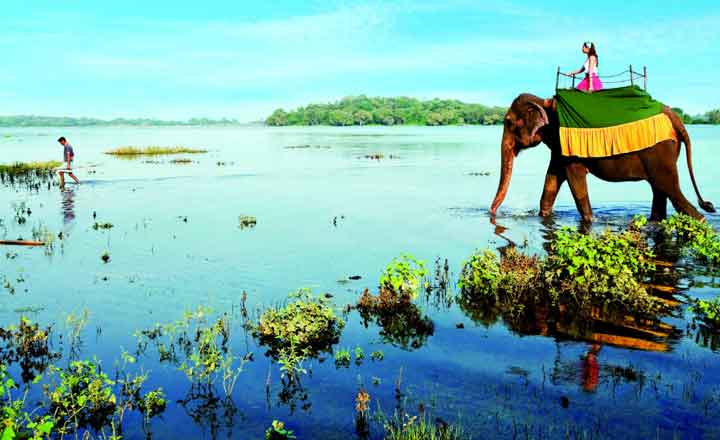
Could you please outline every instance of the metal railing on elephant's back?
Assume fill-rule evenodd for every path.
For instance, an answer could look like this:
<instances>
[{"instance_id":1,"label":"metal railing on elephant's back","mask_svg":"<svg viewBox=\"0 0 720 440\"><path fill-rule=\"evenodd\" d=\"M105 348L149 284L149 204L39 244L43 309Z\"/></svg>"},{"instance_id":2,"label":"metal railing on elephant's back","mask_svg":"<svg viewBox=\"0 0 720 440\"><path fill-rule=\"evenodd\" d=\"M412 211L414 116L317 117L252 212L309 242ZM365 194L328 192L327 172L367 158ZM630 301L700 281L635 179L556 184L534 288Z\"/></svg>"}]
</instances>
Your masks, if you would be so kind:
<instances>
[{"instance_id":1,"label":"metal railing on elephant's back","mask_svg":"<svg viewBox=\"0 0 720 440\"><path fill-rule=\"evenodd\" d=\"M612 88L630 86L642 83L643 90L647 91L647 69L644 65L641 72L634 70L631 64L628 69L618 73L609 75L598 75L605 88ZM586 75L583 73L579 75L569 75L562 72L560 66L558 66L556 76L556 82L555 89L575 89L578 77L582 80Z\"/></svg>"}]
</instances>

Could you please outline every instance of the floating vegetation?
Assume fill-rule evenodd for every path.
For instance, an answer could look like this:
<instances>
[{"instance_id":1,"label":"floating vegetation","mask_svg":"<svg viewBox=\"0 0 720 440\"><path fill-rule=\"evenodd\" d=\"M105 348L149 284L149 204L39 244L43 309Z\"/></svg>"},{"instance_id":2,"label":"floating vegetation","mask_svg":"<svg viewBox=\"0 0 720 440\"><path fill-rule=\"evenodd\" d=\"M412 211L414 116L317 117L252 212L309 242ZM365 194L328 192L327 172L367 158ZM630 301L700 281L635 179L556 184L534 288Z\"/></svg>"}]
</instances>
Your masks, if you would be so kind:
<instances>
[{"instance_id":1,"label":"floating vegetation","mask_svg":"<svg viewBox=\"0 0 720 440\"><path fill-rule=\"evenodd\" d=\"M207 153L207 150L201 149L195 149L182 146L176 146L172 147L166 146L149 146L145 147L127 146L116 148L105 153L106 154L120 157L133 158L141 156L157 156L183 154L198 154Z\"/></svg>"},{"instance_id":2,"label":"floating vegetation","mask_svg":"<svg viewBox=\"0 0 720 440\"><path fill-rule=\"evenodd\" d=\"M45 162L28 162L30 163L17 162L13 164L7 165L0 164L0 183L11 186L24 186L30 189L38 190L40 186L45 184L50 185L54 178L54 170L63 164L58 161L47 161Z\"/></svg>"},{"instance_id":3,"label":"floating vegetation","mask_svg":"<svg viewBox=\"0 0 720 440\"><path fill-rule=\"evenodd\" d=\"M293 435L293 431L285 429L284 423L277 420L273 420L271 427L268 428L265 433L265 440L292 440L298 438Z\"/></svg>"},{"instance_id":4,"label":"floating vegetation","mask_svg":"<svg viewBox=\"0 0 720 440\"><path fill-rule=\"evenodd\" d=\"M256 227L257 221L256 217L244 215L240 216L239 217L239 225L241 229L252 228Z\"/></svg>"},{"instance_id":5,"label":"floating vegetation","mask_svg":"<svg viewBox=\"0 0 720 440\"><path fill-rule=\"evenodd\" d=\"M489 176L491 173L488 171L484 171L486 172L471 172L467 173L467 175L476 177L481 176Z\"/></svg>"},{"instance_id":6,"label":"floating vegetation","mask_svg":"<svg viewBox=\"0 0 720 440\"><path fill-rule=\"evenodd\" d=\"M113 228L114 226L113 224L108 222L102 223L95 222L92 227L95 230L107 230Z\"/></svg>"},{"instance_id":7,"label":"floating vegetation","mask_svg":"<svg viewBox=\"0 0 720 440\"><path fill-rule=\"evenodd\" d=\"M178 158L170 160L170 163L175 164L179 164L183 165L184 164L191 164L193 161L191 159L187 158Z\"/></svg>"},{"instance_id":8,"label":"floating vegetation","mask_svg":"<svg viewBox=\"0 0 720 440\"><path fill-rule=\"evenodd\" d=\"M110 256L109 252L105 251L101 254L101 256L100 257L103 262L107 264L110 260Z\"/></svg>"},{"instance_id":9,"label":"floating vegetation","mask_svg":"<svg viewBox=\"0 0 720 440\"><path fill-rule=\"evenodd\" d=\"M711 225L706 222L697 220L684 214L675 214L660 223L660 227L667 237L674 237L690 256L702 262L713 264L720 264L720 238Z\"/></svg>"},{"instance_id":10,"label":"floating vegetation","mask_svg":"<svg viewBox=\"0 0 720 440\"><path fill-rule=\"evenodd\" d=\"M332 345L337 343L345 324L343 320L337 316L329 300L325 297L313 295L311 289L301 289L289 295L289 302L285 306L270 308L263 313L254 329L254 334L258 339L261 345L268 347L266 355L280 363L282 372L291 376L307 372L302 366L302 362L307 359L317 357L323 352L332 353Z\"/></svg>"}]
</instances>

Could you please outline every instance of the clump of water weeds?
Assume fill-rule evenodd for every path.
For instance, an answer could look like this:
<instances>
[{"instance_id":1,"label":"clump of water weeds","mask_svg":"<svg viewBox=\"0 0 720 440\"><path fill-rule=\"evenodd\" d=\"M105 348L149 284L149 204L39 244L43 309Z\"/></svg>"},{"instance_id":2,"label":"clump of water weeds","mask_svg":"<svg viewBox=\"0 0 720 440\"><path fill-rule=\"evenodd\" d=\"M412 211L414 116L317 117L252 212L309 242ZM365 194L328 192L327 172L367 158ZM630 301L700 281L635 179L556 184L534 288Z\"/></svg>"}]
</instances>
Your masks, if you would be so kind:
<instances>
[{"instance_id":1,"label":"clump of water weeds","mask_svg":"<svg viewBox=\"0 0 720 440\"><path fill-rule=\"evenodd\" d=\"M142 413L146 424L154 417L162 413L167 405L162 389L156 389L142 395L140 391L147 378L147 374L139 375L124 374L122 378L113 381L95 362L85 360L72 362L65 370L53 366L52 371L54 381L42 387L47 403L47 412L52 415L53 431L63 436L78 432L84 428L90 428L106 437L105 429L110 428L112 438L119 438L125 413L130 410L137 410Z\"/></svg>"},{"instance_id":2,"label":"clump of water weeds","mask_svg":"<svg viewBox=\"0 0 720 440\"><path fill-rule=\"evenodd\" d=\"M719 296L709 300L697 300L695 304L690 307L690 310L694 313L696 318L705 324L711 330L716 332L720 330L720 296Z\"/></svg>"},{"instance_id":3,"label":"clump of water weeds","mask_svg":"<svg viewBox=\"0 0 720 440\"><path fill-rule=\"evenodd\" d=\"M265 440L292 440L297 438L293 433L293 431L286 429L283 422L277 420L273 420L272 425L266 430L265 435Z\"/></svg>"},{"instance_id":4,"label":"clump of water weeds","mask_svg":"<svg viewBox=\"0 0 720 440\"><path fill-rule=\"evenodd\" d=\"M461 303L482 301L494 306L499 306L518 318L529 307L541 304L557 309L569 310L580 316L590 317L599 314L610 316L630 314L638 317L653 318L661 311L661 303L648 293L640 280L654 269L653 256L642 237L637 231L626 231L619 233L605 231L599 234L585 234L566 228L555 233L550 243L547 257L543 259L524 255L512 247L500 257L488 250L477 252L466 262L460 277Z\"/></svg>"},{"instance_id":5,"label":"clump of water weeds","mask_svg":"<svg viewBox=\"0 0 720 440\"><path fill-rule=\"evenodd\" d=\"M279 363L283 373L293 377L306 372L302 365L303 360L318 357L322 352L331 353L333 345L337 343L345 324L343 320L338 316L329 300L323 296L315 296L310 289L301 289L289 295L289 302L283 306L271 307L262 314L258 322L254 327L254 335L262 345L269 347L266 354Z\"/></svg>"},{"instance_id":6,"label":"clump of water weeds","mask_svg":"<svg viewBox=\"0 0 720 440\"><path fill-rule=\"evenodd\" d=\"M471 437L465 434L461 426L457 425L449 424L440 419L436 419L434 423L430 421L427 415L413 416L405 415L401 417L396 414L393 418L385 421L384 425L385 431L384 440L467 440Z\"/></svg>"},{"instance_id":7,"label":"clump of water weeds","mask_svg":"<svg viewBox=\"0 0 720 440\"><path fill-rule=\"evenodd\" d=\"M699 221L691 217L684 214L675 214L660 223L661 229L666 236L675 238L688 255L702 262L713 264L720 264L720 238L711 225L706 222Z\"/></svg>"},{"instance_id":8,"label":"clump of water weeds","mask_svg":"<svg viewBox=\"0 0 720 440\"><path fill-rule=\"evenodd\" d=\"M48 161L46 162L34 162L26 163L18 162L8 165L4 165L0 164L0 183L10 186L22 185L30 189L39 189L40 185L46 184L49 186L54 177L54 170L62 165L59 161Z\"/></svg>"},{"instance_id":9,"label":"clump of water weeds","mask_svg":"<svg viewBox=\"0 0 720 440\"><path fill-rule=\"evenodd\" d=\"M50 350L49 343L49 337L52 327L40 328L38 323L34 323L26 318L21 316L19 326L12 325L6 328L0 328L0 364L8 366L19 362L22 372L22 380L26 383L33 381L49 367L51 362L59 358L60 354Z\"/></svg>"},{"instance_id":10,"label":"clump of water weeds","mask_svg":"<svg viewBox=\"0 0 720 440\"><path fill-rule=\"evenodd\" d=\"M431 319L424 315L418 307L412 301L418 297L420 289L428 283L424 280L428 273L424 262L420 261L409 255L405 254L395 259L386 267L381 276L378 295L371 294L369 289L365 289L356 306L366 326L373 322L382 328L380 334L384 341L405 349L415 349L423 346L428 337L434 333L434 325Z\"/></svg>"},{"instance_id":11,"label":"clump of water weeds","mask_svg":"<svg viewBox=\"0 0 720 440\"><path fill-rule=\"evenodd\" d=\"M243 216L239 216L239 223L240 229L253 228L257 225L257 221L256 217L245 215L241 215Z\"/></svg>"},{"instance_id":12,"label":"clump of water weeds","mask_svg":"<svg viewBox=\"0 0 720 440\"><path fill-rule=\"evenodd\" d=\"M153 327L136 333L138 341L138 353L145 353L150 343L154 346L161 362L169 362L185 373L194 388L191 392L198 391L211 395L215 381L220 381L226 397L230 397L245 363L251 359L251 355L238 356L232 353L230 342L231 331L229 317L225 314L215 317L211 309L200 307L197 310L185 313L182 319L168 324L157 324Z\"/></svg>"}]
</instances>

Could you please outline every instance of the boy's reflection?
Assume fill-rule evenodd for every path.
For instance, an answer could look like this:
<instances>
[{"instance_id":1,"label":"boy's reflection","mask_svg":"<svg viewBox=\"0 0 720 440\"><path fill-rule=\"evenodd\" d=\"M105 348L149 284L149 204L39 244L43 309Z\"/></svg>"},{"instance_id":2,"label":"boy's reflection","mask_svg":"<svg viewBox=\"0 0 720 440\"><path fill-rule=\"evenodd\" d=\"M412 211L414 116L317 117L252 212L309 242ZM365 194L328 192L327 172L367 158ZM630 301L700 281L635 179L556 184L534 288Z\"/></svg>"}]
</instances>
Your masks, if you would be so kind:
<instances>
[{"instance_id":1,"label":"boy's reflection","mask_svg":"<svg viewBox=\"0 0 720 440\"><path fill-rule=\"evenodd\" d=\"M62 199L61 202L61 207L64 221L65 225L71 222L75 219L74 205L75 189L67 187L61 190Z\"/></svg>"}]
</instances>

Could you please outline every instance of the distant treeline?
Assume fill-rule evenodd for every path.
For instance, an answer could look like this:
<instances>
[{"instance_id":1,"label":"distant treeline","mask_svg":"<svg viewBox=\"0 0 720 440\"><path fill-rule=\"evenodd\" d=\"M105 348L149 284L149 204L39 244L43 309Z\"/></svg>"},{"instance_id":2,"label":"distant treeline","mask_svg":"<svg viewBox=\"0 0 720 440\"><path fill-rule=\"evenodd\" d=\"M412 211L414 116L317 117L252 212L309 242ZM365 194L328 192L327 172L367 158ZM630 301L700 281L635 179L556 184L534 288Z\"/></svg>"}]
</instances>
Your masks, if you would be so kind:
<instances>
[{"instance_id":1,"label":"distant treeline","mask_svg":"<svg viewBox=\"0 0 720 440\"><path fill-rule=\"evenodd\" d=\"M367 125L429 125L433 126L444 125L477 124L490 125L502 123L507 108L465 103L457 100L447 100L437 99L422 101L414 98L404 97L387 98L362 96L347 97L335 103L323 104L313 104L290 111L277 109L265 121L267 125L275 126L304 125L358 126Z\"/></svg>"},{"instance_id":2,"label":"distant treeline","mask_svg":"<svg viewBox=\"0 0 720 440\"><path fill-rule=\"evenodd\" d=\"M28 115L17 115L13 116L0 116L0 127L81 127L104 126L197 126L220 125L232 125L239 124L238 120L225 118L221 119L195 118L184 121L176 121L145 118L117 118L108 120L93 118L77 117L55 117Z\"/></svg>"},{"instance_id":3,"label":"distant treeline","mask_svg":"<svg viewBox=\"0 0 720 440\"><path fill-rule=\"evenodd\" d=\"M672 108L682 119L685 124L720 124L720 109L717 109L706 112L704 115L697 115L693 116L685 113L682 109L678 108Z\"/></svg>"}]
</instances>

